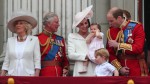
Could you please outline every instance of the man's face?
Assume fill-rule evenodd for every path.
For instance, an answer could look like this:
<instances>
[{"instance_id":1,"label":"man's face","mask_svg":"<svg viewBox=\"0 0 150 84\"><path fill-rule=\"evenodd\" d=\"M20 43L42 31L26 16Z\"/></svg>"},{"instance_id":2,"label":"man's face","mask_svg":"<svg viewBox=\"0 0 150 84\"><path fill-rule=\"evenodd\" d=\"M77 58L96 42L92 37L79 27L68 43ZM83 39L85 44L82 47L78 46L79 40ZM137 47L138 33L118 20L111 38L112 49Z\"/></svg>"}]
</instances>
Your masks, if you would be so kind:
<instances>
[{"instance_id":1,"label":"man's face","mask_svg":"<svg viewBox=\"0 0 150 84\"><path fill-rule=\"evenodd\" d=\"M53 32L57 32L59 25L60 27L59 23L59 19L56 15L56 18L55 16L53 20L50 24L50 28L52 29L49 29Z\"/></svg>"},{"instance_id":2,"label":"man's face","mask_svg":"<svg viewBox=\"0 0 150 84\"><path fill-rule=\"evenodd\" d=\"M107 14L107 19L109 23L110 26L116 28L120 27L120 20L118 19L119 15L117 18L117 19L112 16L114 15L110 14Z\"/></svg>"}]
</instances>

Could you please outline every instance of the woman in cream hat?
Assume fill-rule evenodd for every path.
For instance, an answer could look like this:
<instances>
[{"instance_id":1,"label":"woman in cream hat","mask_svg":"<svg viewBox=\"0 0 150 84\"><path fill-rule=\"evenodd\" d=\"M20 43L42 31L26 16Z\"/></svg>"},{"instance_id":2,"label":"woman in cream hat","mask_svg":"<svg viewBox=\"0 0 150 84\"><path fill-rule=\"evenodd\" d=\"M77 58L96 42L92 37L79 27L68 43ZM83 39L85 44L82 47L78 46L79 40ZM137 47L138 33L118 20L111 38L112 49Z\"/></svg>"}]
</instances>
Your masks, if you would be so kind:
<instances>
[{"instance_id":1,"label":"woman in cream hat","mask_svg":"<svg viewBox=\"0 0 150 84\"><path fill-rule=\"evenodd\" d=\"M88 66L86 71L82 72L83 68L84 68L83 66L83 62L88 60L85 59L88 59L87 52L88 54L88 50L86 42L86 38L88 35L89 34L88 29L90 25L88 21L88 18L89 20L92 16L93 15L91 10L93 6L92 5L88 7L83 10L83 11L76 14L74 19L73 26L74 27L78 27L79 29L80 30L76 33L70 33L68 37L68 56L70 60L74 60L75 61L73 76L94 76L94 74L95 64L91 62L89 62Z\"/></svg>"},{"instance_id":2,"label":"woman in cream hat","mask_svg":"<svg viewBox=\"0 0 150 84\"><path fill-rule=\"evenodd\" d=\"M7 26L12 33L16 33L18 35L13 37L8 38L8 40L6 49L6 53L2 68L1 76L9 75L10 76L39 76L40 68L41 70L40 60L41 58L39 42L38 38L35 36L30 36L32 29L36 27L37 23L36 19L32 16L30 12L24 11L17 11L15 12L14 12L11 18L8 22Z\"/></svg>"}]
</instances>

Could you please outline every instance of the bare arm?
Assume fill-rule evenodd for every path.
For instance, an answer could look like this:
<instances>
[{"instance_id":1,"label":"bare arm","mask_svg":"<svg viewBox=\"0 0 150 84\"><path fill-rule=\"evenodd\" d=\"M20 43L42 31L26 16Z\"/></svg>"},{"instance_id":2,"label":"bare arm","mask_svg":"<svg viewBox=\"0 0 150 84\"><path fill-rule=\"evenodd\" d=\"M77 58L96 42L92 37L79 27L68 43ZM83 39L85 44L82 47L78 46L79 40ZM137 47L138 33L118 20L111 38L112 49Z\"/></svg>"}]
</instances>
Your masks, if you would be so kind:
<instances>
[{"instance_id":1,"label":"bare arm","mask_svg":"<svg viewBox=\"0 0 150 84\"><path fill-rule=\"evenodd\" d=\"M35 76L39 76L40 70L41 69L35 69Z\"/></svg>"},{"instance_id":2,"label":"bare arm","mask_svg":"<svg viewBox=\"0 0 150 84\"><path fill-rule=\"evenodd\" d=\"M104 35L102 32L96 31L96 37L100 39L102 39Z\"/></svg>"},{"instance_id":3,"label":"bare arm","mask_svg":"<svg viewBox=\"0 0 150 84\"><path fill-rule=\"evenodd\" d=\"M94 37L94 33L90 33L86 38L86 43L89 44L90 44L93 37Z\"/></svg>"},{"instance_id":4,"label":"bare arm","mask_svg":"<svg viewBox=\"0 0 150 84\"><path fill-rule=\"evenodd\" d=\"M6 70L2 70L1 72L1 76L6 76L7 71Z\"/></svg>"},{"instance_id":5,"label":"bare arm","mask_svg":"<svg viewBox=\"0 0 150 84\"><path fill-rule=\"evenodd\" d=\"M119 73L117 69L115 70L114 71L114 76L119 76Z\"/></svg>"}]
</instances>

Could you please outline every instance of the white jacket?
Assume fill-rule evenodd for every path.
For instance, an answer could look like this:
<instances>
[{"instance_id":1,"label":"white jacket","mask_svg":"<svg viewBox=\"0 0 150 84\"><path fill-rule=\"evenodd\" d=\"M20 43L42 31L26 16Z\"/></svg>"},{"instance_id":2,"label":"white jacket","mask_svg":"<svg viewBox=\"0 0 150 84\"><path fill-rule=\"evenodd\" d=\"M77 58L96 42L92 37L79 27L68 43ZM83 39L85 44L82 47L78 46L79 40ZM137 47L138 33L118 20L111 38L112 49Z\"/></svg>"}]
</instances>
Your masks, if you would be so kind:
<instances>
[{"instance_id":1,"label":"white jacket","mask_svg":"<svg viewBox=\"0 0 150 84\"><path fill-rule=\"evenodd\" d=\"M27 40L26 45L24 49L23 56L18 60L21 60L21 62L27 74L34 74L35 72L35 68L40 69L41 69L41 61L40 63L41 59L40 48L38 37L34 36L28 36L26 40ZM17 60L17 55L15 50L16 46L16 43L17 37L12 37L8 38L8 40L6 50L6 55L3 63L2 70L7 70L8 72L8 74L12 75L11 74L15 75L17 74L13 74L14 71L16 67L18 59Z\"/></svg>"},{"instance_id":2,"label":"white jacket","mask_svg":"<svg viewBox=\"0 0 150 84\"><path fill-rule=\"evenodd\" d=\"M83 61L85 61L85 58L88 52L88 50L87 46L86 41L82 36L77 33L70 33L68 37L68 55L69 59L75 61L74 69L73 72L73 76L95 76L94 71L96 64L95 64L91 62L89 62L88 67L88 69L86 73L84 73L80 74L79 71L83 66Z\"/></svg>"}]
</instances>

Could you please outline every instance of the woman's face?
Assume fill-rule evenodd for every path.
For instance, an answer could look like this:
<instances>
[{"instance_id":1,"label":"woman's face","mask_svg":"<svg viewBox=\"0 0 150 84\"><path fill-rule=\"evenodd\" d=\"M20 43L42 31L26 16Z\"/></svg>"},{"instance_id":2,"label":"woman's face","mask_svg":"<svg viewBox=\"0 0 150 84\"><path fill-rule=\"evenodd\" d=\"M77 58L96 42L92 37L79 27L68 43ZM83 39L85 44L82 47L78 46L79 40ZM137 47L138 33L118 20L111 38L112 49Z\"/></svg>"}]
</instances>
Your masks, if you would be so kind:
<instances>
[{"instance_id":1,"label":"woman's face","mask_svg":"<svg viewBox=\"0 0 150 84\"><path fill-rule=\"evenodd\" d=\"M78 27L80 32L88 32L88 27L89 27L87 19L83 19L79 24L77 27Z\"/></svg>"},{"instance_id":2,"label":"woman's face","mask_svg":"<svg viewBox=\"0 0 150 84\"><path fill-rule=\"evenodd\" d=\"M26 30L24 21L16 21L14 24L16 33L18 34L21 33L26 33Z\"/></svg>"}]
</instances>

